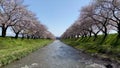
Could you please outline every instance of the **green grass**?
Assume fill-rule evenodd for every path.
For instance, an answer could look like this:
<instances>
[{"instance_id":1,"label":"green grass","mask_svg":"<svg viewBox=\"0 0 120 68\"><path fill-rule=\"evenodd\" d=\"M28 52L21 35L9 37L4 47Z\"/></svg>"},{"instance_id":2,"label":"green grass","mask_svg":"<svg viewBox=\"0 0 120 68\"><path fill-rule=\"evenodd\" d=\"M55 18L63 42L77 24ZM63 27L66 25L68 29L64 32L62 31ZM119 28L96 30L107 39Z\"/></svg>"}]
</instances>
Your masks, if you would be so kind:
<instances>
[{"instance_id":1,"label":"green grass","mask_svg":"<svg viewBox=\"0 0 120 68\"><path fill-rule=\"evenodd\" d=\"M112 59L110 60L115 60L119 62L120 62L120 39L117 38L117 34L109 34L105 40L101 40L103 39L103 35L99 35L97 39L95 40L97 41L93 41L94 37L89 38L89 37L84 38L82 39L83 38L75 39L67 39L61 40L64 42L68 44L73 47L86 52L92 54L97 54L102 57L105 58L103 57L107 58L105 57Z\"/></svg>"},{"instance_id":2,"label":"green grass","mask_svg":"<svg viewBox=\"0 0 120 68\"><path fill-rule=\"evenodd\" d=\"M34 39L20 39L6 38L0 38L0 67L7 64L12 62L16 60L18 60L32 52L42 47L43 47L48 44L52 42L52 40L38 39L32 40Z\"/></svg>"}]
</instances>

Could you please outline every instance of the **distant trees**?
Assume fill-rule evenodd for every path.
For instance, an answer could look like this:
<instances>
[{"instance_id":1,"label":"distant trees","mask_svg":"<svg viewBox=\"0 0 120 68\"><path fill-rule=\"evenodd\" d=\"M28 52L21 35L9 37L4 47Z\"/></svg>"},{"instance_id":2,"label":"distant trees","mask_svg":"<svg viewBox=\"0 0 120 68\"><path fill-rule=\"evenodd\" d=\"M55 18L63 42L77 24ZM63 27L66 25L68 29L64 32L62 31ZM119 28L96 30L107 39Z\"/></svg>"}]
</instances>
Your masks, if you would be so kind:
<instances>
[{"instance_id":1,"label":"distant trees","mask_svg":"<svg viewBox=\"0 0 120 68\"><path fill-rule=\"evenodd\" d=\"M6 37L6 32L9 26L10 27L11 27L13 32L15 33L15 38L18 38L20 34L23 38L27 37L25 38L49 38L53 39L54 38L53 34L52 34L47 30L46 26L45 26L39 22L35 14L29 10L28 11L27 6L23 5L23 1L21 0L0 0L0 26L2 30L2 37ZM51 35L45 35L48 33L45 32L47 32Z\"/></svg>"},{"instance_id":2,"label":"distant trees","mask_svg":"<svg viewBox=\"0 0 120 68\"><path fill-rule=\"evenodd\" d=\"M61 37L64 38L68 38L75 37L73 38L82 37L87 37L87 36L91 37L92 35L96 38L93 39L96 40L98 34L100 33L104 34L104 38L102 39L105 39L110 30L117 30L118 36L119 38L120 36L120 1L118 0L93 0L93 2L87 6L83 7L80 12L80 15L77 21L77 23L75 22L72 26L67 29Z\"/></svg>"}]
</instances>

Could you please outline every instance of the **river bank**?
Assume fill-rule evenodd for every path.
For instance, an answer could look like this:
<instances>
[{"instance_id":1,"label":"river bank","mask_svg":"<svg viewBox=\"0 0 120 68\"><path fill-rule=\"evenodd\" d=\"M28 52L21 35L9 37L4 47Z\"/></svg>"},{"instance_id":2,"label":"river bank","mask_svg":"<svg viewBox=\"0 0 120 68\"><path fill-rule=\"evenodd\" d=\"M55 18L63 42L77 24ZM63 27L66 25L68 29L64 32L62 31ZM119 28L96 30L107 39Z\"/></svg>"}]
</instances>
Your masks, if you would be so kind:
<instances>
[{"instance_id":1,"label":"river bank","mask_svg":"<svg viewBox=\"0 0 120 68\"><path fill-rule=\"evenodd\" d=\"M103 35L99 35L97 39L94 41L93 42L94 37L78 38L77 40L76 38L70 39L63 39L62 41L67 44L81 51L89 54L94 57L101 58L103 60L107 60L107 61L120 63L120 53L119 55L120 51L120 39L115 38L117 37L117 34L109 34L105 40L103 40Z\"/></svg>"},{"instance_id":2,"label":"river bank","mask_svg":"<svg viewBox=\"0 0 120 68\"><path fill-rule=\"evenodd\" d=\"M52 42L52 40L42 39L22 39L18 38L20 39L8 38L0 38L0 67L8 64L12 62L20 59L26 56L32 52L37 50L38 49L43 47Z\"/></svg>"}]
</instances>

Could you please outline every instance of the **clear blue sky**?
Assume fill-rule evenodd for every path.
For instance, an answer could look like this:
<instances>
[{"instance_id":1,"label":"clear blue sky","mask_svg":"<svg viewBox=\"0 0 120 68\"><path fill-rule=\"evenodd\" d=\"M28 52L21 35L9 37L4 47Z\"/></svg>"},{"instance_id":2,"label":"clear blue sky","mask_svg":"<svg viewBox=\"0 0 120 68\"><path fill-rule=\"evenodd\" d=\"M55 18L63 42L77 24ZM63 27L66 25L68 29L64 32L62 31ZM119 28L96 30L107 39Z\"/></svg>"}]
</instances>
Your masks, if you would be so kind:
<instances>
[{"instance_id":1,"label":"clear blue sky","mask_svg":"<svg viewBox=\"0 0 120 68\"><path fill-rule=\"evenodd\" d=\"M78 17L80 13L79 11L81 8L82 7L89 4L90 0L24 0L24 4L27 5L29 5L28 9L34 12L37 16L41 22L43 24L47 26L49 31L50 31L56 36L61 36L62 33L63 35L63 33L70 25L74 23L74 22Z\"/></svg>"}]
</instances>

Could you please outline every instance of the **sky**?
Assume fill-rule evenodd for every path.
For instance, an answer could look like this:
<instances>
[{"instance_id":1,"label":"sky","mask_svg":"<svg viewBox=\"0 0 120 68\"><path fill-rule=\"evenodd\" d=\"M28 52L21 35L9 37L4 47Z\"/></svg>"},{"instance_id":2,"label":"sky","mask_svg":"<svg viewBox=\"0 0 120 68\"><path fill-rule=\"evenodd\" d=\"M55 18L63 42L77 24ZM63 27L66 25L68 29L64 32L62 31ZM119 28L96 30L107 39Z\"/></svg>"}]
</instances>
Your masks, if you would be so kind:
<instances>
[{"instance_id":1,"label":"sky","mask_svg":"<svg viewBox=\"0 0 120 68\"><path fill-rule=\"evenodd\" d=\"M47 26L49 31L51 32L56 36L60 36L64 33L66 29L72 25L79 16L80 12L80 9L85 6L89 4L90 2L90 0L24 0L24 4L27 5L28 5L28 9L35 13L42 24L46 25Z\"/></svg>"}]
</instances>

